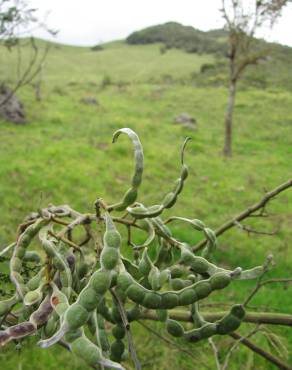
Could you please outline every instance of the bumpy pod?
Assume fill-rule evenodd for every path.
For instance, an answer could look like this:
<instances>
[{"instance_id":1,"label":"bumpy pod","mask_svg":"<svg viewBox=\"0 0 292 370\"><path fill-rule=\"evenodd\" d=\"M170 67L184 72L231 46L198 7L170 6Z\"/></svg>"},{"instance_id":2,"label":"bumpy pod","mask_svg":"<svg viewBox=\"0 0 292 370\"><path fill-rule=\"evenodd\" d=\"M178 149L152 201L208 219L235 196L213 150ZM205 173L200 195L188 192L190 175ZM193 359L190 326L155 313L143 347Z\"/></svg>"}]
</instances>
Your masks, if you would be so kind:
<instances>
[{"instance_id":1,"label":"bumpy pod","mask_svg":"<svg viewBox=\"0 0 292 370\"><path fill-rule=\"evenodd\" d=\"M167 319L166 324L166 328L168 332L168 333L175 337L182 337L184 333L184 329L181 324L177 321L175 320Z\"/></svg>"},{"instance_id":2,"label":"bumpy pod","mask_svg":"<svg viewBox=\"0 0 292 370\"><path fill-rule=\"evenodd\" d=\"M108 210L112 210L114 209L118 211L124 211L127 207L131 205L136 201L138 193L138 189L141 183L143 171L144 163L143 149L139 138L135 132L129 128L124 128L115 132L113 136L113 143L115 143L122 132L128 135L132 142L134 147L135 169L134 174L132 178L131 184L131 188L126 192L121 202L115 204L108 207Z\"/></svg>"},{"instance_id":3,"label":"bumpy pod","mask_svg":"<svg viewBox=\"0 0 292 370\"><path fill-rule=\"evenodd\" d=\"M224 335L236 330L240 325L245 316L245 311L243 306L238 304L232 307L229 313L220 320L217 324L217 328L216 332L219 334Z\"/></svg>"},{"instance_id":4,"label":"bumpy pod","mask_svg":"<svg viewBox=\"0 0 292 370\"><path fill-rule=\"evenodd\" d=\"M19 300L19 297L18 299L17 294L15 294L15 295L8 299L0 301L0 317L6 314Z\"/></svg>"},{"instance_id":5,"label":"bumpy pod","mask_svg":"<svg viewBox=\"0 0 292 370\"><path fill-rule=\"evenodd\" d=\"M22 260L24 257L27 248L34 237L39 231L48 221L43 219L38 219L35 223L27 227L25 231L19 236L16 246L14 248L13 254L10 261L10 276L11 282L15 285L17 293L21 298L23 298L27 290L26 286L24 284L24 280L22 276L21 277Z\"/></svg>"},{"instance_id":6,"label":"bumpy pod","mask_svg":"<svg viewBox=\"0 0 292 370\"><path fill-rule=\"evenodd\" d=\"M70 344L71 350L76 356L82 359L90 366L96 367L97 365L101 365L105 367L116 369L125 370L120 364L116 363L104 358L100 349L100 348L95 345L84 335L78 337Z\"/></svg>"},{"instance_id":7,"label":"bumpy pod","mask_svg":"<svg viewBox=\"0 0 292 370\"><path fill-rule=\"evenodd\" d=\"M114 224L108 212L105 212L105 220L106 230L104 236L104 247L101 253L100 259L102 267L107 270L113 270L117 265L120 259L120 255L121 237Z\"/></svg>"},{"instance_id":8,"label":"bumpy pod","mask_svg":"<svg viewBox=\"0 0 292 370\"><path fill-rule=\"evenodd\" d=\"M171 208L176 202L178 196L181 192L183 188L185 181L188 175L188 169L184 162L184 152L186 145L190 138L186 138L183 144L181 152L181 171L180 176L175 182L174 189L165 196L160 205L156 205L146 208L145 206L141 205L137 207L127 207L127 211L132 216L137 219L149 218L153 218L158 216L162 213L164 209Z\"/></svg>"},{"instance_id":9,"label":"bumpy pod","mask_svg":"<svg viewBox=\"0 0 292 370\"><path fill-rule=\"evenodd\" d=\"M125 346L122 340L120 339L116 339L112 344L110 350L110 359L114 361L120 362L121 361L125 350Z\"/></svg>"}]
</instances>

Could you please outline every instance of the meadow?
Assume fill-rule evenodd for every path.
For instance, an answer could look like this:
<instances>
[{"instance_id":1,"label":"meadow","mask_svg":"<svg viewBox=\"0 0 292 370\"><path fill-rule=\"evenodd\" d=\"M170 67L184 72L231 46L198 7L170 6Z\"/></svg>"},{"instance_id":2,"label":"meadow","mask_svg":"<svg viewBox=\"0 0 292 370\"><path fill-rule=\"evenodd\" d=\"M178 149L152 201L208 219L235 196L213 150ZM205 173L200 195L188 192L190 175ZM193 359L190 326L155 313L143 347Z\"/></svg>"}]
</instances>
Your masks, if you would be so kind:
<instances>
[{"instance_id":1,"label":"meadow","mask_svg":"<svg viewBox=\"0 0 292 370\"><path fill-rule=\"evenodd\" d=\"M144 147L145 161L144 181L140 193L140 200L147 205L158 204L180 172L179 151L185 136L193 137L185 153L190 172L185 188L174 208L166 214L200 219L213 229L262 198L266 190L270 190L291 178L292 132L292 92L285 87L269 85L263 89L242 85L238 92L234 120L234 156L226 160L222 155L224 129L223 124L228 89L222 84L198 84L193 76L198 73L203 64L214 62L214 56L191 54L173 49L162 55L158 45L129 46L120 41L108 44L100 51L55 44L50 51L43 74L42 101L36 102L32 85L22 89L19 94L25 104L28 120L27 125L15 125L0 120L0 248L7 245L14 239L17 226L28 213L48 204L68 204L83 212L92 212L96 198L101 197L110 203L118 200L127 188L132 172L132 146L125 138L114 145L110 144L112 133L122 127L129 127L137 132ZM277 234L270 236L249 234L235 227L219 238L219 246L214 259L223 266L248 268L262 264L268 254L273 253L275 265L268 277L291 277L292 203L292 191L287 189L268 205L269 217L249 219L246 223L255 229L270 232L277 230ZM139 356L144 369L215 369L215 363L208 343L197 345L179 344L195 355L198 362L194 367L194 359L160 340L137 324L133 328ZM36 341L32 338L17 352L13 343L6 349L0 351L0 360L5 370L16 369L21 361L22 369L84 369L84 365L62 349L56 348L45 350L29 346ZM271 312L292 313L291 285L269 285L261 289L250 305ZM243 348L233 354L229 369L274 369L266 361ZM241 303L253 287L253 282L241 282L229 287L227 296L217 293L212 301L222 303ZM287 362L292 362L292 333L290 328L272 327L285 346L280 353L285 354ZM177 237L194 244L200 240L200 235L187 228L176 226L173 231ZM195 130L174 123L175 117L185 111L198 121ZM14 76L15 64L2 61L13 60L13 55L1 54L1 75ZM252 340L277 355L276 348L271 348L264 335L259 333ZM218 340L220 352L224 353L232 341L229 337ZM85 105L80 99L93 96L99 102L95 105ZM146 322L153 328L165 336L159 324ZM245 333L249 326L245 323L239 331Z\"/></svg>"}]
</instances>

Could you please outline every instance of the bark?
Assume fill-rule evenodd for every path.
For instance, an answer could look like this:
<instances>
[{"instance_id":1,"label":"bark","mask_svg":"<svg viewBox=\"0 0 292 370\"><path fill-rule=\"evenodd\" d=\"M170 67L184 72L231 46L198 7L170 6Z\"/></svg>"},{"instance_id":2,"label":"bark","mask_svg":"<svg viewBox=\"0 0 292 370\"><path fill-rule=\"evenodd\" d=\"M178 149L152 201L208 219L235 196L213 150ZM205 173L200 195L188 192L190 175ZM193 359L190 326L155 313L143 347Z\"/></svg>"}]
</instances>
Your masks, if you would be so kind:
<instances>
[{"instance_id":1,"label":"bark","mask_svg":"<svg viewBox=\"0 0 292 370\"><path fill-rule=\"evenodd\" d=\"M235 102L236 90L236 81L235 79L231 79L229 87L229 96L225 117L225 139L224 148L223 152L226 157L231 157L232 153L232 138L233 118L233 114Z\"/></svg>"}]
</instances>

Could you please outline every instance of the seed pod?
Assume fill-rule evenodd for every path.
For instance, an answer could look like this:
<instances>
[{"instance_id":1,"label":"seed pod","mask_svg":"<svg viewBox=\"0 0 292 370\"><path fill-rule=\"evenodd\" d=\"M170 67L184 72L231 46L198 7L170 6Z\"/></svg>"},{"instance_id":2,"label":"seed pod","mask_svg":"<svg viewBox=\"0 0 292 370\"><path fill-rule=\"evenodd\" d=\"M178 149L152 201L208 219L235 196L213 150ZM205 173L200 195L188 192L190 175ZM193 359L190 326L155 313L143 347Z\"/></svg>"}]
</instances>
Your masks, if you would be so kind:
<instances>
[{"instance_id":1,"label":"seed pod","mask_svg":"<svg viewBox=\"0 0 292 370\"><path fill-rule=\"evenodd\" d=\"M192 304L198 300L198 296L194 287L190 286L181 290L179 293L179 305L185 306L186 305Z\"/></svg>"},{"instance_id":2,"label":"seed pod","mask_svg":"<svg viewBox=\"0 0 292 370\"><path fill-rule=\"evenodd\" d=\"M142 304L145 295L147 291L147 290L140 285L136 283L132 283L134 284L130 285L126 292L127 296L132 300L137 303L138 303Z\"/></svg>"},{"instance_id":3,"label":"seed pod","mask_svg":"<svg viewBox=\"0 0 292 370\"><path fill-rule=\"evenodd\" d=\"M184 329L182 325L177 321L169 319L167 319L166 324L166 328L168 333L175 337L182 337L184 333Z\"/></svg>"},{"instance_id":4,"label":"seed pod","mask_svg":"<svg viewBox=\"0 0 292 370\"><path fill-rule=\"evenodd\" d=\"M102 251L100 258L101 260L101 266L105 269L110 270L114 269L117 265L120 257L119 250L112 248L104 248Z\"/></svg>"},{"instance_id":5,"label":"seed pod","mask_svg":"<svg viewBox=\"0 0 292 370\"><path fill-rule=\"evenodd\" d=\"M171 286L173 290L177 291L182 289L188 286L192 285L192 281L191 280L187 280L176 278L171 280Z\"/></svg>"},{"instance_id":6,"label":"seed pod","mask_svg":"<svg viewBox=\"0 0 292 370\"><path fill-rule=\"evenodd\" d=\"M212 291L210 282L207 279L207 281L202 280L195 284L195 285L194 289L197 296L197 299L200 300L208 296L211 292Z\"/></svg>"},{"instance_id":7,"label":"seed pod","mask_svg":"<svg viewBox=\"0 0 292 370\"><path fill-rule=\"evenodd\" d=\"M147 277L150 272L152 266L152 262L149 257L148 254L147 248L145 248L143 252L141 260L138 267L141 274Z\"/></svg>"},{"instance_id":8,"label":"seed pod","mask_svg":"<svg viewBox=\"0 0 292 370\"><path fill-rule=\"evenodd\" d=\"M245 315L245 311L243 306L241 305L234 305L231 309L229 313L222 318L217 324L217 333L222 335L227 334L238 329Z\"/></svg>"},{"instance_id":9,"label":"seed pod","mask_svg":"<svg viewBox=\"0 0 292 370\"><path fill-rule=\"evenodd\" d=\"M96 307L97 303L101 298L101 296L96 293L96 291L89 285L83 289L80 294L78 298L78 303L83 307L89 312L93 311Z\"/></svg>"},{"instance_id":10,"label":"seed pod","mask_svg":"<svg viewBox=\"0 0 292 370\"><path fill-rule=\"evenodd\" d=\"M109 270L113 270L117 265L120 259L120 253L119 251L121 243L121 238L108 212L106 212L105 217L106 231L104 237L104 247L101 253L100 259L101 261L101 266L105 269Z\"/></svg>"},{"instance_id":11,"label":"seed pod","mask_svg":"<svg viewBox=\"0 0 292 370\"><path fill-rule=\"evenodd\" d=\"M121 273L120 273L117 279L117 286L122 290L126 292L126 291L133 282L133 279L131 275L127 272L123 272Z\"/></svg>"},{"instance_id":12,"label":"seed pod","mask_svg":"<svg viewBox=\"0 0 292 370\"><path fill-rule=\"evenodd\" d=\"M110 288L112 276L110 272L105 270L99 269L101 270L96 271L91 277L89 281L89 286L91 286L95 291L97 293L101 295L105 294L106 291Z\"/></svg>"},{"instance_id":13,"label":"seed pod","mask_svg":"<svg viewBox=\"0 0 292 370\"><path fill-rule=\"evenodd\" d=\"M25 254L23 258L24 261L31 262L40 263L41 259L37 251L25 251Z\"/></svg>"},{"instance_id":14,"label":"seed pod","mask_svg":"<svg viewBox=\"0 0 292 370\"><path fill-rule=\"evenodd\" d=\"M176 307L179 305L179 301L178 296L175 292L165 292L161 294L161 306L159 306L163 309L171 309Z\"/></svg>"},{"instance_id":15,"label":"seed pod","mask_svg":"<svg viewBox=\"0 0 292 370\"><path fill-rule=\"evenodd\" d=\"M121 325L117 325L113 327L112 332L113 336L117 339L123 339L125 336L125 330L123 326Z\"/></svg>"},{"instance_id":16,"label":"seed pod","mask_svg":"<svg viewBox=\"0 0 292 370\"><path fill-rule=\"evenodd\" d=\"M210 282L212 290L217 290L222 289L229 285L231 278L229 273L220 272L215 274L210 278Z\"/></svg>"},{"instance_id":17,"label":"seed pod","mask_svg":"<svg viewBox=\"0 0 292 370\"><path fill-rule=\"evenodd\" d=\"M0 317L5 315L19 300L16 294L10 298L2 301L0 301Z\"/></svg>"},{"instance_id":18,"label":"seed pod","mask_svg":"<svg viewBox=\"0 0 292 370\"><path fill-rule=\"evenodd\" d=\"M139 305L135 305L135 306L128 310L127 311L127 317L129 322L135 321L139 319L141 315L141 309L140 311Z\"/></svg>"},{"instance_id":19,"label":"seed pod","mask_svg":"<svg viewBox=\"0 0 292 370\"><path fill-rule=\"evenodd\" d=\"M113 342L111 346L111 351L110 356L111 360L116 361L121 361L123 354L125 350L125 348L124 344L121 340L117 340Z\"/></svg>"},{"instance_id":20,"label":"seed pod","mask_svg":"<svg viewBox=\"0 0 292 370\"><path fill-rule=\"evenodd\" d=\"M181 278L179 277L183 276L184 272L184 268L182 266L178 265L174 265L170 267L170 271L171 277L172 279L177 278Z\"/></svg>"},{"instance_id":21,"label":"seed pod","mask_svg":"<svg viewBox=\"0 0 292 370\"><path fill-rule=\"evenodd\" d=\"M166 321L168 317L168 313L167 310L163 309L157 309L156 311L157 317L159 321L164 322Z\"/></svg>"},{"instance_id":22,"label":"seed pod","mask_svg":"<svg viewBox=\"0 0 292 370\"><path fill-rule=\"evenodd\" d=\"M122 211L135 202L137 198L138 192L138 188L141 184L143 171L144 163L143 149L139 138L135 132L129 128L124 128L115 132L113 136L113 143L115 143L121 133L124 133L128 135L132 142L134 147L135 169L134 174L132 178L131 184L131 188L126 192L121 202L115 204L108 207L108 210L112 210L114 209L118 211Z\"/></svg>"},{"instance_id":23,"label":"seed pod","mask_svg":"<svg viewBox=\"0 0 292 370\"><path fill-rule=\"evenodd\" d=\"M83 359L88 365L92 366L96 366L103 357L100 349L91 342L84 336L80 336L71 343L71 347L72 353L73 353L78 357Z\"/></svg>"},{"instance_id":24,"label":"seed pod","mask_svg":"<svg viewBox=\"0 0 292 370\"><path fill-rule=\"evenodd\" d=\"M68 330L72 331L76 330L85 324L89 318L89 314L88 312L81 304L77 303L73 303L67 310L65 313L64 320L68 328Z\"/></svg>"},{"instance_id":25,"label":"seed pod","mask_svg":"<svg viewBox=\"0 0 292 370\"><path fill-rule=\"evenodd\" d=\"M144 307L153 309L160 308L161 304L161 299L160 295L154 292L147 292L144 297L143 301L143 305Z\"/></svg>"}]
</instances>

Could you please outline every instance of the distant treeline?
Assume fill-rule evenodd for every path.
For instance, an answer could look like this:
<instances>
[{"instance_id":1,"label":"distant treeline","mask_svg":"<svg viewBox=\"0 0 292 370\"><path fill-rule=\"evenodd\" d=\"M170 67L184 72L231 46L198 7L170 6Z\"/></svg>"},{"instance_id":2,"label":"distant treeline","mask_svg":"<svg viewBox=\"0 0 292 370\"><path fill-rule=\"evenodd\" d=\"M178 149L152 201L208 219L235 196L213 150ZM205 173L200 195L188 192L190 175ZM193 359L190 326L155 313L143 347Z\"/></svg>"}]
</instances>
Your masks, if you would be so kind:
<instances>
[{"instance_id":1,"label":"distant treeline","mask_svg":"<svg viewBox=\"0 0 292 370\"><path fill-rule=\"evenodd\" d=\"M128 36L126 40L127 44L140 44L163 43L166 49L175 48L183 49L187 52L192 53L207 54L205 53L217 54L217 53L222 55L227 53L226 33L223 29L204 32L196 29L190 26L184 26L175 22L170 22L163 24L150 27L135 32Z\"/></svg>"}]
</instances>

